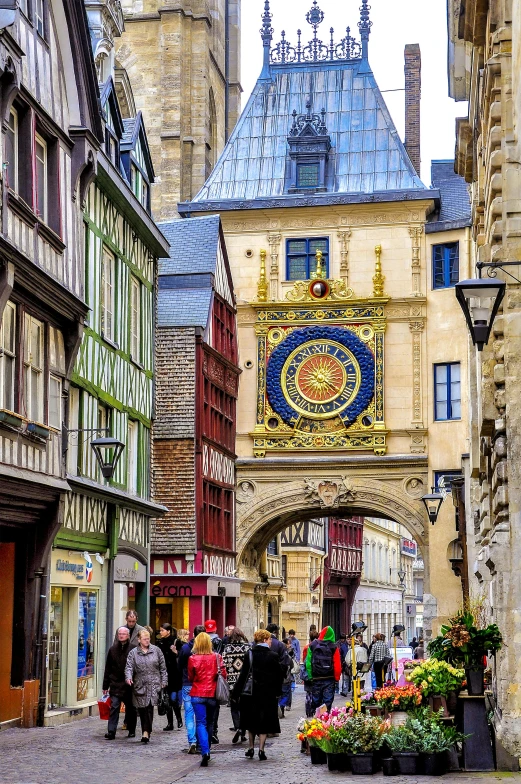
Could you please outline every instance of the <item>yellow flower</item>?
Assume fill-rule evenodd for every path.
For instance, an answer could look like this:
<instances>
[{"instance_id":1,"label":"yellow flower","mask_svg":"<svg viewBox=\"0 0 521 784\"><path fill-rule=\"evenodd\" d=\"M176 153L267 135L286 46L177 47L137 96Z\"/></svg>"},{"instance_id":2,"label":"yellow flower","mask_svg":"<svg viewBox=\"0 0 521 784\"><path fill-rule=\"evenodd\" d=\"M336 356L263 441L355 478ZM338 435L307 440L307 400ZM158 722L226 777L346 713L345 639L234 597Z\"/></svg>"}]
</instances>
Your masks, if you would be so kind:
<instances>
[{"instance_id":1,"label":"yellow flower","mask_svg":"<svg viewBox=\"0 0 521 784\"><path fill-rule=\"evenodd\" d=\"M433 678L432 676L428 676L428 679L427 677L428 682L432 683L433 682Z\"/></svg>"},{"instance_id":2,"label":"yellow flower","mask_svg":"<svg viewBox=\"0 0 521 784\"><path fill-rule=\"evenodd\" d=\"M428 684L427 681L423 680L421 684L423 688L427 688Z\"/></svg>"}]
</instances>

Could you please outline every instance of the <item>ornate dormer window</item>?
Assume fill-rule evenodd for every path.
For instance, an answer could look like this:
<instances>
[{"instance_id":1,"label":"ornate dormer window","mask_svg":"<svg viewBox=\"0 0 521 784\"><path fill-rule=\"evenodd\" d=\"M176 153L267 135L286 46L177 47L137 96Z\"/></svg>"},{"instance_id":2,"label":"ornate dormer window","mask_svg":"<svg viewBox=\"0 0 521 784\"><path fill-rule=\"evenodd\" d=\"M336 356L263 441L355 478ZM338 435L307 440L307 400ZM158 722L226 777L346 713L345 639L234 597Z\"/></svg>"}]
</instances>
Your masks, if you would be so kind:
<instances>
[{"instance_id":1,"label":"ornate dormer window","mask_svg":"<svg viewBox=\"0 0 521 784\"><path fill-rule=\"evenodd\" d=\"M289 177L287 188L288 193L306 192L310 191L317 192L326 191L326 183L327 165L332 143L325 124L325 108L318 114L313 114L311 110L311 104L308 100L306 107L306 114L297 114L296 110L293 111L293 123L288 138L290 162Z\"/></svg>"}]
</instances>

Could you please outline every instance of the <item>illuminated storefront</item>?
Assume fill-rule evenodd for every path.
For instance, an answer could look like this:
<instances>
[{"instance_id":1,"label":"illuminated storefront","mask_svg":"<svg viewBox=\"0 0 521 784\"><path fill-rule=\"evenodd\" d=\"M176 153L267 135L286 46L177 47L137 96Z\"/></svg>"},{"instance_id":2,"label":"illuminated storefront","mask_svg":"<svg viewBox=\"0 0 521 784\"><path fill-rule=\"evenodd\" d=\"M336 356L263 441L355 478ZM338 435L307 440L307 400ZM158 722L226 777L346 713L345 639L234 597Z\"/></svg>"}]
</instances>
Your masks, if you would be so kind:
<instances>
[{"instance_id":1,"label":"illuminated storefront","mask_svg":"<svg viewBox=\"0 0 521 784\"><path fill-rule=\"evenodd\" d=\"M105 645L106 596L107 569L94 554L56 549L51 554L51 582L49 602L48 645L47 711L64 710L96 703L101 683Z\"/></svg>"}]
</instances>

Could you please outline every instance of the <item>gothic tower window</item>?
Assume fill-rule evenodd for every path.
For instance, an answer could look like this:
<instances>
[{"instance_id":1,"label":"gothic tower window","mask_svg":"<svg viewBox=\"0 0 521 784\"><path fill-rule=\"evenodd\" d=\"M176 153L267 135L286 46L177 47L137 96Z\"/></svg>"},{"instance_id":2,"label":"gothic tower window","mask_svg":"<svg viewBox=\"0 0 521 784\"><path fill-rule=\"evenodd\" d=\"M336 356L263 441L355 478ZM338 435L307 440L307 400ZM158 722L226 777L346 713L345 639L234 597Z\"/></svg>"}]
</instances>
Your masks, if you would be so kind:
<instances>
[{"instance_id":1,"label":"gothic tower window","mask_svg":"<svg viewBox=\"0 0 521 784\"><path fill-rule=\"evenodd\" d=\"M307 192L318 192L327 190L326 186L327 168L331 146L331 140L325 124L325 110L323 109L320 114L312 114L311 104L308 100L306 107L306 113L298 115L295 109L293 113L293 123L288 137L289 153L290 160L286 191L290 193Z\"/></svg>"}]
</instances>

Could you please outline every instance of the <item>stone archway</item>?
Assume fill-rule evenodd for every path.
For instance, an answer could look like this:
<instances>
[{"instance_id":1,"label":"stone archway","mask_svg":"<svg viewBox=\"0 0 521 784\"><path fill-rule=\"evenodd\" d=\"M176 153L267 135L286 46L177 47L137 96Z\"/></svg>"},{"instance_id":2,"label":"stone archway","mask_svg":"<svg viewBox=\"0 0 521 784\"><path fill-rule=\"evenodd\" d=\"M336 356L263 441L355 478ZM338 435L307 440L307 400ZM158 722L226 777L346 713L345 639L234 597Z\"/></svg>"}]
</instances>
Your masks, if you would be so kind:
<instances>
[{"instance_id":1,"label":"stone archway","mask_svg":"<svg viewBox=\"0 0 521 784\"><path fill-rule=\"evenodd\" d=\"M428 487L427 460L421 456L411 455L395 457L339 458L326 460L303 458L239 459L237 477L237 559L239 577L244 581L241 593L241 623L247 626L248 620L254 617L253 607L248 607L250 593L252 603L255 584L258 588L260 558L270 540L293 523L316 517L357 515L388 518L402 524L417 542L422 552L425 566L425 590L428 603L430 570L429 545L429 529L421 497Z\"/></svg>"}]
</instances>

